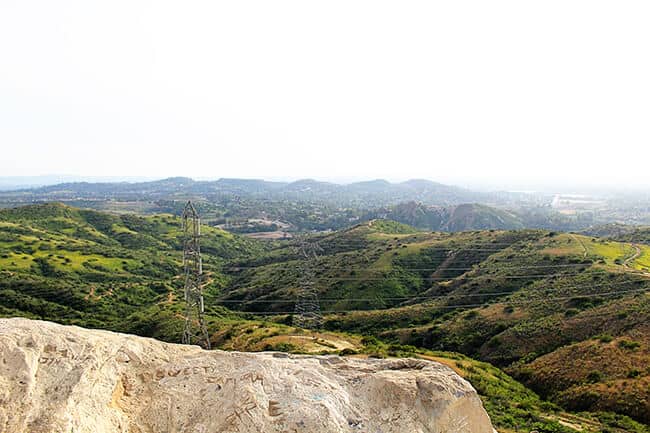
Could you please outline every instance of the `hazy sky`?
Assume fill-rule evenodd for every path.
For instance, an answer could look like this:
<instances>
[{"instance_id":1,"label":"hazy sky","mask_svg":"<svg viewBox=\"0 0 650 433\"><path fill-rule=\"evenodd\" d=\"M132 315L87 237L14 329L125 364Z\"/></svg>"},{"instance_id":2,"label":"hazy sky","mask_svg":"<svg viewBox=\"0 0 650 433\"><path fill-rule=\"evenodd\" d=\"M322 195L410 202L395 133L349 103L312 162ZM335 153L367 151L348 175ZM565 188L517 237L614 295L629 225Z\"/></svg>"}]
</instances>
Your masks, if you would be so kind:
<instances>
[{"instance_id":1,"label":"hazy sky","mask_svg":"<svg viewBox=\"0 0 650 433\"><path fill-rule=\"evenodd\" d=\"M227 177L407 178L422 177L445 181L480 178L650 184L650 3L646 1L376 1L178 1L0 0L0 176L47 174Z\"/></svg>"}]
</instances>

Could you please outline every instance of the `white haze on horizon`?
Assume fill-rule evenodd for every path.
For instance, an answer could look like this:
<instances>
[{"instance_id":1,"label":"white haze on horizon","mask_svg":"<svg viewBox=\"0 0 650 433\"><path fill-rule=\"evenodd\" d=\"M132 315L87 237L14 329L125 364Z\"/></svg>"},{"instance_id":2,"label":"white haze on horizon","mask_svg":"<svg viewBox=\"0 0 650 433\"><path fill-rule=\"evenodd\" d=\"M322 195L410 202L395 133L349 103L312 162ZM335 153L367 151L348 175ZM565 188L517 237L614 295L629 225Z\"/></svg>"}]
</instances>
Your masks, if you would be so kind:
<instances>
[{"instance_id":1,"label":"white haze on horizon","mask_svg":"<svg viewBox=\"0 0 650 433\"><path fill-rule=\"evenodd\" d=\"M332 1L328 2L274 1L229 2L200 0L186 2L126 0L108 2L24 0L0 1L0 177L67 172L78 176L201 177L355 179L405 180L414 177L467 186L602 185L637 188L650 186L650 55L650 3L645 1L441 2Z\"/></svg>"}]
</instances>

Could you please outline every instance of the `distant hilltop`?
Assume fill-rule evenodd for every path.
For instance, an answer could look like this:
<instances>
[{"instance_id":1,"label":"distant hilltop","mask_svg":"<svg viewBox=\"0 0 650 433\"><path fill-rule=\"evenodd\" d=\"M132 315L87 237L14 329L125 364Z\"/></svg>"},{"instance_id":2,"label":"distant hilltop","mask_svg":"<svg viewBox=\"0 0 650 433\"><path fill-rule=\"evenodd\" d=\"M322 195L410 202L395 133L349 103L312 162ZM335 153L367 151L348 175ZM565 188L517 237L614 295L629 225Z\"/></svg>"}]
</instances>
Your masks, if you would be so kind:
<instances>
[{"instance_id":1,"label":"distant hilltop","mask_svg":"<svg viewBox=\"0 0 650 433\"><path fill-rule=\"evenodd\" d=\"M37 199L52 197L58 200L102 197L120 199L134 199L146 193L149 199L167 197L171 194L208 195L223 194L272 198L297 198L328 199L351 203L369 200L383 205L394 204L406 200L417 200L432 204L455 204L478 201L489 201L493 196L488 194L426 180L416 179L398 183L391 183L385 180L366 181L343 184L306 179L289 182L268 181L259 179L243 179L225 178L210 181L196 180L186 177L172 177L158 180L131 182L86 182L70 181L37 187L25 188L5 193L31 196Z\"/></svg>"}]
</instances>

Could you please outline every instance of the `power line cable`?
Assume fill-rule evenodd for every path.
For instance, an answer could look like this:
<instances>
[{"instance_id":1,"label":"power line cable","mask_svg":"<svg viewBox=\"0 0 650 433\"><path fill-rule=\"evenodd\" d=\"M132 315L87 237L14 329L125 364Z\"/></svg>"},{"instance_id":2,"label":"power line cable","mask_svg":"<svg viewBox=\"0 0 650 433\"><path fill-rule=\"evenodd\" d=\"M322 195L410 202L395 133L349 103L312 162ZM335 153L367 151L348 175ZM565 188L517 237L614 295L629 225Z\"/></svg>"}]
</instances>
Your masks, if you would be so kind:
<instances>
[{"instance_id":1,"label":"power line cable","mask_svg":"<svg viewBox=\"0 0 650 433\"><path fill-rule=\"evenodd\" d=\"M449 309L472 308L477 308L486 306L505 305L525 305L538 302L540 299L532 299L527 301L516 301L474 304L446 305L436 305L431 307L435 309ZM650 291L650 286L645 288L625 291L619 291L598 293L585 295L580 295L546 298L541 298L547 301L569 300L577 298L585 298L611 296L622 294L641 293ZM375 309L373 310L339 310L325 311L325 314L358 313L369 313L387 311L384 309L379 310ZM232 311L244 315L248 314L255 315L264 315L268 316L293 314L294 313L285 311L279 312L256 312ZM414 306L425 306L425 304L418 304Z\"/></svg>"},{"instance_id":2,"label":"power line cable","mask_svg":"<svg viewBox=\"0 0 650 433\"><path fill-rule=\"evenodd\" d=\"M548 279L558 277L569 277L582 275L582 273L557 273L553 274L516 275L499 275L489 274L477 276L465 276L462 274L457 276L443 277L415 277L422 281L451 281L456 280L460 281L475 280L484 280L490 278L497 280L506 279L504 280L515 279ZM382 277L344 276L315 276L316 280L321 282L326 281L381 281L399 279L411 279L410 275L389 275Z\"/></svg>"},{"instance_id":3,"label":"power line cable","mask_svg":"<svg viewBox=\"0 0 650 433\"><path fill-rule=\"evenodd\" d=\"M591 267L593 263L589 263L562 264L548 265L513 266L499 268L499 270L524 269L553 268ZM443 271L452 270L481 270L480 265L473 267L454 268L448 267L424 268L407 268L393 263L392 265L396 270L413 271L435 271L439 270ZM287 262L278 262L274 263L256 266L232 266L228 268L222 268L222 270L227 269L237 270L244 269L257 269L269 266L286 266ZM385 267L372 266L370 267L338 267L338 269L347 270L375 270L380 271L388 269ZM315 269L323 270L328 269L327 267L315 267Z\"/></svg>"},{"instance_id":4,"label":"power line cable","mask_svg":"<svg viewBox=\"0 0 650 433\"><path fill-rule=\"evenodd\" d=\"M491 296L515 295L519 293L519 289L514 291L490 292L469 294L465 293L440 295L424 296L384 297L368 298L320 298L320 301L336 302L345 301L366 301L389 300L401 300L424 299L452 299ZM619 286L644 282L649 280L632 280L620 282L612 282L600 284L592 284L577 286L554 287L557 291L564 290L573 290L585 288L603 287L607 287L615 285ZM234 299L216 300L215 303L270 303L289 302L289 299L279 298L264 298L259 300L238 300ZM536 288L532 290L548 290L550 289Z\"/></svg>"}]
</instances>

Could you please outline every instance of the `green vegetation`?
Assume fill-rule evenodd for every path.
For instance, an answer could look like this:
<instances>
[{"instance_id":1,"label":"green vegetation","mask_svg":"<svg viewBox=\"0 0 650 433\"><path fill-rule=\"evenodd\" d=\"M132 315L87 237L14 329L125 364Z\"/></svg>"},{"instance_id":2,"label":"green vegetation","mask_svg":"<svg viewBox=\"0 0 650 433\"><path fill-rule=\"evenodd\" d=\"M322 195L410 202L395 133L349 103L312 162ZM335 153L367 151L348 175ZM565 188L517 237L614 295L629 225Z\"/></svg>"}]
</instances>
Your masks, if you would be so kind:
<instances>
[{"instance_id":1,"label":"green vegetation","mask_svg":"<svg viewBox=\"0 0 650 433\"><path fill-rule=\"evenodd\" d=\"M635 270L634 249L631 245L575 235L533 230L464 232L452 234L419 232L381 221L373 221L341 231L312 237L324 249L314 264L323 308L335 313L327 315L325 325L328 330L374 335L389 344L403 344L432 349L460 352L506 369L527 384L557 402L576 409L615 410L645 421L647 410L644 402L650 399L650 389L643 386L650 373L642 367L650 358L640 357L634 367L640 374L628 377L629 367L620 373L631 383L635 383L635 398L626 400L625 405L614 403L621 399L603 399L608 404L599 404L574 392L574 388L592 369L582 373L568 360L556 361L551 365L571 373L566 380L555 383L557 392L542 392L551 388L544 377L531 367L536 360L555 354L574 343L605 335L612 339L635 333L648 336L646 323L650 313L650 298L646 294L649 277ZM233 279L221 298L234 308L251 311L287 311L298 286L297 257L290 243L277 245L261 257L239 263L229 274ZM599 390L599 395L608 395L609 390Z\"/></svg>"},{"instance_id":2,"label":"green vegetation","mask_svg":"<svg viewBox=\"0 0 650 433\"><path fill-rule=\"evenodd\" d=\"M204 256L207 323L214 346L230 350L279 350L300 353L339 353L358 356L413 356L436 359L455 369L476 387L499 431L575 432L571 425L581 426L582 431L649 432L646 428L623 415L648 423L650 392L650 346L648 276L641 271L647 257L629 243L537 230L492 230L455 233L427 233L394 221L374 220L340 231L310 235L323 251L312 263L323 309L326 313L324 329L315 333L290 327L295 297L300 284L301 258L293 241L259 242L208 226L203 229L202 248ZM76 209L56 203L0 211L0 316L20 316L133 333L178 342L183 328L180 219L168 214L143 217ZM566 410L591 413L570 414Z\"/></svg>"},{"instance_id":3,"label":"green vegetation","mask_svg":"<svg viewBox=\"0 0 650 433\"><path fill-rule=\"evenodd\" d=\"M543 400L535 393L498 368L487 363L475 360L458 353L426 350L412 346L385 343L375 337L364 337L361 341L362 347L353 352L358 356L385 357L404 357L425 359L439 362L451 368L472 384L479 394L494 426L502 433L537 431L541 433L574 433L579 431L592 433L601 432L624 432L649 433L649 428L627 417L607 412L593 413L582 412L578 413L568 413L557 405Z\"/></svg>"},{"instance_id":4,"label":"green vegetation","mask_svg":"<svg viewBox=\"0 0 650 433\"><path fill-rule=\"evenodd\" d=\"M112 215L86 210L80 210L57 204L47 204L0 211L0 303L4 309L16 314L58 321L63 323L128 331L134 320L132 314L142 314L143 309L158 305L177 304L181 282L178 278L181 259L181 228L179 218L166 215L143 218L130 215ZM203 249L206 253L206 293L214 298L228 279L220 270L226 259L258 254L262 251L262 245L217 229L206 227L202 239Z\"/></svg>"},{"instance_id":5,"label":"green vegetation","mask_svg":"<svg viewBox=\"0 0 650 433\"><path fill-rule=\"evenodd\" d=\"M612 223L590 228L584 232L588 235L612 240L629 243L643 244L650 245L650 227L646 226L628 225L617 223Z\"/></svg>"},{"instance_id":6,"label":"green vegetation","mask_svg":"<svg viewBox=\"0 0 650 433\"><path fill-rule=\"evenodd\" d=\"M396 183L379 180L342 185L306 179L288 183L246 179L222 179L215 181L197 181L187 178L178 177L149 182L131 183L71 183L17 191L0 191L0 207L15 206L31 203L59 201L78 207L115 212L130 212L142 214L169 213L179 215L185 199L190 198L197 203L205 222L211 225L221 225L236 233L267 232L277 229L295 232L334 230L345 228L354 222L362 222L374 219L390 219L425 230L448 231L536 228L563 231L583 230L600 223L609 223L613 221L650 222L639 206L637 200L647 203L647 197L640 196L631 202L609 202L596 212L586 209L562 214L549 206L551 199L545 195L522 193L483 193L424 180L412 180Z\"/></svg>"}]
</instances>

